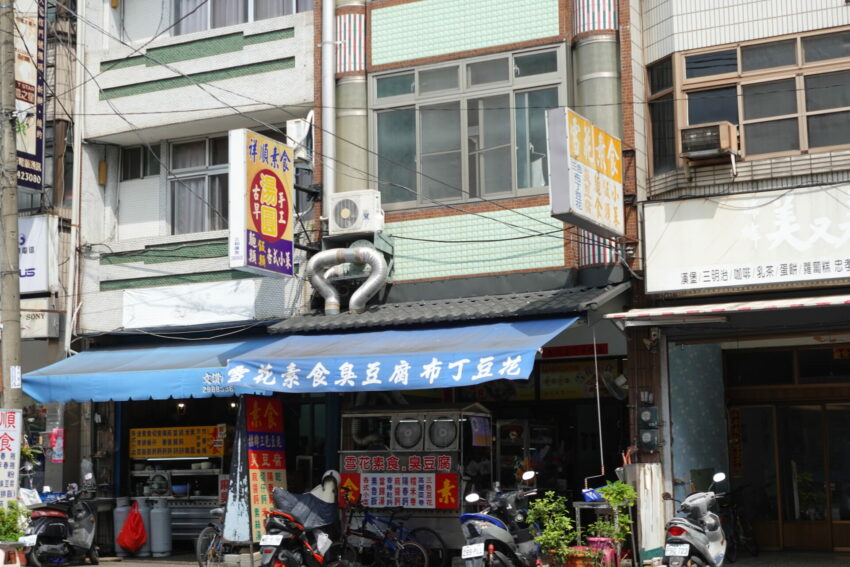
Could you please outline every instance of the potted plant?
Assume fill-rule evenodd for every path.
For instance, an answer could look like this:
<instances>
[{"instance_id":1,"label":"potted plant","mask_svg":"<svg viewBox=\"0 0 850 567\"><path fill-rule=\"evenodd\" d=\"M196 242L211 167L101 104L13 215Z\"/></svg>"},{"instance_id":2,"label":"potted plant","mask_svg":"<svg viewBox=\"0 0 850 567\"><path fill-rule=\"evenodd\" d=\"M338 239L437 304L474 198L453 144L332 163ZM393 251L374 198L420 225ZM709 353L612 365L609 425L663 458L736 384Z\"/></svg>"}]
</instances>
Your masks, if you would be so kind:
<instances>
[{"instance_id":1,"label":"potted plant","mask_svg":"<svg viewBox=\"0 0 850 567\"><path fill-rule=\"evenodd\" d=\"M18 502L13 500L8 502L6 507L0 505L0 542L7 543L16 543L24 534L28 518L28 513L25 507L21 506Z\"/></svg>"},{"instance_id":2,"label":"potted plant","mask_svg":"<svg viewBox=\"0 0 850 567\"><path fill-rule=\"evenodd\" d=\"M557 495L552 491L548 491L543 496L530 504L528 512L528 519L538 527L538 534L534 540L540 545L542 557L551 565L557 565L567 567L594 567L598 565L602 555L599 550L588 547L577 545L577 536L574 523L569 514L569 510L566 498Z\"/></svg>"},{"instance_id":3,"label":"potted plant","mask_svg":"<svg viewBox=\"0 0 850 567\"><path fill-rule=\"evenodd\" d=\"M587 528L589 546L599 550L603 556L612 556L616 558L623 544L631 533L631 527L632 523L629 508L634 505L637 499L637 494L633 486L619 481L611 482L595 490L607 501L613 512L611 516L600 517ZM612 560L606 559L607 563Z\"/></svg>"}]
</instances>

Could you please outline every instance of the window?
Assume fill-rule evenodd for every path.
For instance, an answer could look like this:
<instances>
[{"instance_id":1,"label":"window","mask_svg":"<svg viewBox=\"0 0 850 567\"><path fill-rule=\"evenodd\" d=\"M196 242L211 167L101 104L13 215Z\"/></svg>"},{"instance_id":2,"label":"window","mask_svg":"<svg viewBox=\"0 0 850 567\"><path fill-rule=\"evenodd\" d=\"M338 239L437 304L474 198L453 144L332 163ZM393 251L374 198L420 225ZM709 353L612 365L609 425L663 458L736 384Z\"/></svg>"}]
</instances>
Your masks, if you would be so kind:
<instances>
[{"instance_id":1,"label":"window","mask_svg":"<svg viewBox=\"0 0 850 567\"><path fill-rule=\"evenodd\" d=\"M228 209L228 178L227 137L215 138L172 143L170 147L171 178L169 182L171 213L171 234L182 234L226 229Z\"/></svg>"},{"instance_id":2,"label":"window","mask_svg":"<svg viewBox=\"0 0 850 567\"><path fill-rule=\"evenodd\" d=\"M826 34L808 34L781 40L755 42L708 52L687 53L678 60L663 60L648 67L649 120L652 131L653 171L657 174L676 167L675 136L681 127L723 121L738 125L739 146L747 159L850 148L850 29ZM672 123L674 136L669 132Z\"/></svg>"},{"instance_id":3,"label":"window","mask_svg":"<svg viewBox=\"0 0 850 567\"><path fill-rule=\"evenodd\" d=\"M122 148L121 155L121 160L120 181L124 181L152 176L158 176L160 173L160 149L158 144L153 144L148 147L139 146L135 147Z\"/></svg>"},{"instance_id":4,"label":"window","mask_svg":"<svg viewBox=\"0 0 850 567\"><path fill-rule=\"evenodd\" d=\"M312 10L312 0L174 0L175 35L178 35L254 21L306 11Z\"/></svg>"},{"instance_id":5,"label":"window","mask_svg":"<svg viewBox=\"0 0 850 567\"><path fill-rule=\"evenodd\" d=\"M652 164L654 173L658 174L675 169L676 163L675 123L674 116L673 85L673 75L672 58L667 58L648 67L647 71L650 96L648 103L650 124L652 139Z\"/></svg>"},{"instance_id":6,"label":"window","mask_svg":"<svg viewBox=\"0 0 850 567\"><path fill-rule=\"evenodd\" d=\"M548 184L545 110L559 106L563 79L563 53L551 49L468 61L379 76L373 79L376 163L383 204L411 204L499 197L544 191Z\"/></svg>"}]
</instances>

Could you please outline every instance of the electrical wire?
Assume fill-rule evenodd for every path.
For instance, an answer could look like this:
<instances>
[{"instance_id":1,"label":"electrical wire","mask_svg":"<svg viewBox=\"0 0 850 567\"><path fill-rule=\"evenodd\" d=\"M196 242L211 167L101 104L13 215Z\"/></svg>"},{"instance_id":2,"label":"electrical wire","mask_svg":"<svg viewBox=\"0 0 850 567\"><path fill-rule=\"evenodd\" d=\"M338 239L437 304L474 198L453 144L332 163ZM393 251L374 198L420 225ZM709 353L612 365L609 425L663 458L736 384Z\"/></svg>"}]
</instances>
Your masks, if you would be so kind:
<instances>
[{"instance_id":1,"label":"electrical wire","mask_svg":"<svg viewBox=\"0 0 850 567\"><path fill-rule=\"evenodd\" d=\"M187 79L218 102L225 105L247 119L257 123L290 139L282 130L255 117L247 115L237 108L222 100L208 90L205 86L211 87L233 95L278 109L292 116L295 116L282 106L274 105L234 91L215 85L195 80L190 76L175 68L156 59L148 54L142 56L176 73ZM457 210L466 214L471 214L495 221L515 229L527 232L532 232L540 236L554 236L522 226L496 219L475 211L469 211L459 206L450 204L434 199L427 199L439 205ZM548 228L563 230L565 228L553 225L519 211L506 206L498 202L479 197L478 200L489 203L503 209L543 224ZM123 41L94 23L74 13L80 21L114 40L126 45ZM378 178L338 160L333 160L339 164L363 174L365 179L372 178L379 182ZM347 143L374 155L379 155L375 152L339 136L335 136ZM417 190L398 184L390 183L389 185L394 186L418 196ZM441 184L451 187L440 180L413 169L413 171L425 178L433 180ZM560 237L561 240L588 243L587 239L581 237L574 239ZM616 245L608 245L600 243L590 243L611 249L617 249ZM455 188L460 194L469 193ZM395 164L409 170L404 164ZM109 104L112 109L116 110L113 104ZM122 116L123 119L129 123L129 120ZM112 102L107 97L106 102ZM329 133L321 128L322 132ZM322 154L315 152L318 156ZM393 164L392 160L387 160Z\"/></svg>"}]
</instances>

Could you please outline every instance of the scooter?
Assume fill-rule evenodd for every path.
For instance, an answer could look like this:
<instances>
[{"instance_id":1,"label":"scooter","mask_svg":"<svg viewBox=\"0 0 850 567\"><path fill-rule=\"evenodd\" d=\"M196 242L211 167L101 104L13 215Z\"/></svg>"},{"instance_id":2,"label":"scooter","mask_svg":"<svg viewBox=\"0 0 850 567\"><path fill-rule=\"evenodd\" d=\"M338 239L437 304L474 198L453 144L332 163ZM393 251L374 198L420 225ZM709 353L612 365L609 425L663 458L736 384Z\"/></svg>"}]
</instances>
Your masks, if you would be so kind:
<instances>
[{"instance_id":1,"label":"scooter","mask_svg":"<svg viewBox=\"0 0 850 567\"><path fill-rule=\"evenodd\" d=\"M265 532L260 541L261 567L318 567L324 564L324 555L332 541L327 531L339 520L337 504L337 493L340 475L335 471L326 471L323 476L321 483L307 493L298 495L289 492L279 487L274 489L272 495L275 508L268 511L264 525Z\"/></svg>"},{"instance_id":2,"label":"scooter","mask_svg":"<svg viewBox=\"0 0 850 567\"><path fill-rule=\"evenodd\" d=\"M96 513L88 502L81 498L83 493L76 483L68 485L65 495L54 501L31 506L30 521L21 542L26 548L26 556L28 563L38 567L46 563L64 563L87 557L92 565L97 565L99 561L98 549L94 541L96 530Z\"/></svg>"},{"instance_id":3,"label":"scooter","mask_svg":"<svg viewBox=\"0 0 850 567\"><path fill-rule=\"evenodd\" d=\"M697 567L721 567L724 562L727 544L719 516L711 511L715 505L718 494L711 491L714 485L725 480L726 476L723 472L714 475L712 484L707 492L698 492L690 495L680 503L679 511L682 516L673 518L666 526L666 537L663 564L672 567L692 566ZM663 499L675 501L669 493L663 493Z\"/></svg>"},{"instance_id":4,"label":"scooter","mask_svg":"<svg viewBox=\"0 0 850 567\"><path fill-rule=\"evenodd\" d=\"M478 513L465 513L460 516L462 531L467 543L461 548L461 555L466 567L512 567L516 565L531 567L538 563L539 550L530 527L526 524L527 498L536 494L536 489L527 490L501 491L497 489L493 491L486 507ZM481 497L473 491L464 498L468 503L478 503ZM530 481L535 475L534 471L526 471L522 477L523 481Z\"/></svg>"}]
</instances>

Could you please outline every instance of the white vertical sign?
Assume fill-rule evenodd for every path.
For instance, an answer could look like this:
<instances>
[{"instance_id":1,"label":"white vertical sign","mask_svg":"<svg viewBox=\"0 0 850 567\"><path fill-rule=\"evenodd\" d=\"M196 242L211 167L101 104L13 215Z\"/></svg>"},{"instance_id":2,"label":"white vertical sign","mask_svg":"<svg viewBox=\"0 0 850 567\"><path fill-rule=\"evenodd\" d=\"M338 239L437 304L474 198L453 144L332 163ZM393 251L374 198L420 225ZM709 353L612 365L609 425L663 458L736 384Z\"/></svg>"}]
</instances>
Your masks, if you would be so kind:
<instances>
[{"instance_id":1,"label":"white vertical sign","mask_svg":"<svg viewBox=\"0 0 850 567\"><path fill-rule=\"evenodd\" d=\"M22 438L22 411L15 409L0 409L0 506L7 506L10 501L17 500L18 495L20 456L20 450Z\"/></svg>"}]
</instances>

